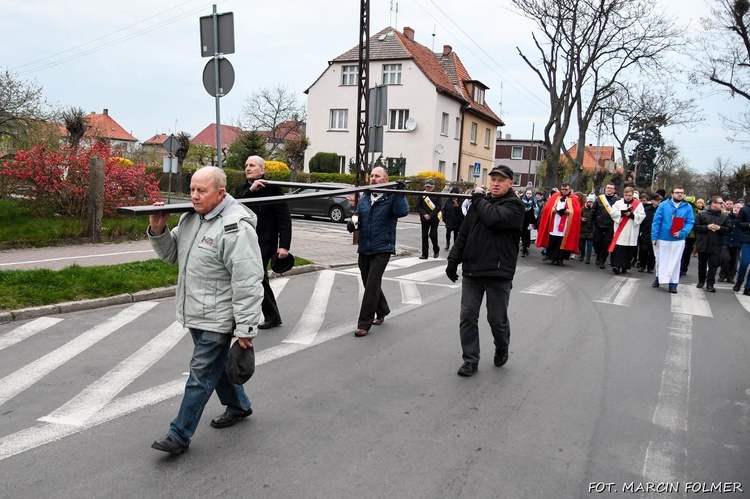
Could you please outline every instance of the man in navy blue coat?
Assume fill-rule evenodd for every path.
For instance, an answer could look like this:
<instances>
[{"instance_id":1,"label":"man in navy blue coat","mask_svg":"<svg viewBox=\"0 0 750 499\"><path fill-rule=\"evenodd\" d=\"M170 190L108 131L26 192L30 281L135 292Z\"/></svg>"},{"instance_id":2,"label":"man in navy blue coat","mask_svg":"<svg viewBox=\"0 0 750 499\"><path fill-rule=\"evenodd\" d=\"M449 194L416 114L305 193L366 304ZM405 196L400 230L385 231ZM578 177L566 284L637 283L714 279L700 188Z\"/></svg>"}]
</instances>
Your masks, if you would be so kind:
<instances>
[{"instance_id":1,"label":"man in navy blue coat","mask_svg":"<svg viewBox=\"0 0 750 499\"><path fill-rule=\"evenodd\" d=\"M359 228L358 249L358 263L364 288L364 292L355 336L360 337L367 335L372 325L381 325L390 311L386 298L381 289L382 277L391 255L395 254L396 229L397 219L408 215L409 207L404 195L399 193L367 193L359 200L353 220L346 224L350 233ZM388 182L388 174L383 167L375 167L370 174L370 185L383 184Z\"/></svg>"}]
</instances>

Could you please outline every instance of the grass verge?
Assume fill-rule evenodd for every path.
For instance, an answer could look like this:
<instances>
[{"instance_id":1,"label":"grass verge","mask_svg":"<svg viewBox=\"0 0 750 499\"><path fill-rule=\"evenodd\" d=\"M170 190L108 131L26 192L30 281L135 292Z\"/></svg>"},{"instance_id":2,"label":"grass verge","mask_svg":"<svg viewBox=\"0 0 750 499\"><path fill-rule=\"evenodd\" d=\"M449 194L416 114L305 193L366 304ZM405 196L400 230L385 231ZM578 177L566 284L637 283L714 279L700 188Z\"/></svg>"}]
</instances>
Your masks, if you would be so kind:
<instances>
[{"instance_id":1,"label":"grass verge","mask_svg":"<svg viewBox=\"0 0 750 499\"><path fill-rule=\"evenodd\" d=\"M74 265L58 271L44 269L26 270L10 270L0 271L0 311L13 310L30 307L54 304L63 302L106 297L177 284L177 266L166 264L157 259L107 266L82 267ZM307 260L295 257L295 266L310 264Z\"/></svg>"}]
</instances>

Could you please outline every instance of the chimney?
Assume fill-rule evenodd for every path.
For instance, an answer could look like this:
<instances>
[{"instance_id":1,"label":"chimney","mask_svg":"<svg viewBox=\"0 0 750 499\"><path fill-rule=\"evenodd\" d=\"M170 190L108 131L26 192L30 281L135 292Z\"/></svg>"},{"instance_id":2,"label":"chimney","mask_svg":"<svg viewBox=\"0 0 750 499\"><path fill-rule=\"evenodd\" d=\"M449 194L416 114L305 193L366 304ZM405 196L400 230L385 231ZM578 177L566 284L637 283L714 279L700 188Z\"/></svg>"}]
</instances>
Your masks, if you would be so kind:
<instances>
[{"instance_id":1,"label":"chimney","mask_svg":"<svg viewBox=\"0 0 750 499\"><path fill-rule=\"evenodd\" d=\"M410 41L414 41L414 36L415 32L413 28L405 26L403 29L403 33Z\"/></svg>"},{"instance_id":2,"label":"chimney","mask_svg":"<svg viewBox=\"0 0 750 499\"><path fill-rule=\"evenodd\" d=\"M443 50L443 56L446 56L452 53L452 47L449 45L444 45Z\"/></svg>"},{"instance_id":3,"label":"chimney","mask_svg":"<svg viewBox=\"0 0 750 499\"><path fill-rule=\"evenodd\" d=\"M506 140L511 140L511 134L506 134Z\"/></svg>"},{"instance_id":4,"label":"chimney","mask_svg":"<svg viewBox=\"0 0 750 499\"><path fill-rule=\"evenodd\" d=\"M108 109L106 108L103 109L103 114L106 115L108 115Z\"/></svg>"}]
</instances>

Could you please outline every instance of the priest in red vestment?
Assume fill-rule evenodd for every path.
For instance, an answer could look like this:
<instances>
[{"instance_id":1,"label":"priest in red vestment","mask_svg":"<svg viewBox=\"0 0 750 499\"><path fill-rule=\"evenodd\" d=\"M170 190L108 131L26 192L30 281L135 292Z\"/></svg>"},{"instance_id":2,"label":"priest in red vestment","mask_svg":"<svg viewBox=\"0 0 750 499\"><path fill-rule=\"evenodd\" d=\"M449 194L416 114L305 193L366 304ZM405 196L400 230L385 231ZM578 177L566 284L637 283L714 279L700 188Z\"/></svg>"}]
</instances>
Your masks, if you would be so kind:
<instances>
[{"instance_id":1,"label":"priest in red vestment","mask_svg":"<svg viewBox=\"0 0 750 499\"><path fill-rule=\"evenodd\" d=\"M548 258L552 264L563 267L563 260L569 259L571 252L578 251L580 231L580 221L581 207L578 198L571 194L570 184L564 183L561 187L560 191L552 195L543 207L541 215L536 243L536 247L546 247Z\"/></svg>"}]
</instances>

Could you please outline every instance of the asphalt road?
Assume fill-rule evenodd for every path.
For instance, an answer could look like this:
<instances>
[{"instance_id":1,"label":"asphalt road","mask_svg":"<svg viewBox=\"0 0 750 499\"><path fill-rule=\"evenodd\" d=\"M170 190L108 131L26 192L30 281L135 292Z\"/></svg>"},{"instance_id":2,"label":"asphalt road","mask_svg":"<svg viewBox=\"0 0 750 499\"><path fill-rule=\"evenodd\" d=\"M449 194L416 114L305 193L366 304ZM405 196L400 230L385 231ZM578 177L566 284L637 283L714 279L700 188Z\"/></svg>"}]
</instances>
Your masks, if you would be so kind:
<instances>
[{"instance_id":1,"label":"asphalt road","mask_svg":"<svg viewBox=\"0 0 750 499\"><path fill-rule=\"evenodd\" d=\"M750 301L722 284L713 296L695 288L694 266L678 296L652 287L649 274L619 276L576 261L564 268L548 266L535 256L520 259L511 300L511 357L505 368L494 368L489 327L480 319L484 355L477 375L467 379L455 375L461 361L457 329L461 288L443 277L444 260L395 259L384 283L393 313L366 338L354 338L360 290L356 269L337 269L273 280L281 304L284 326L263 333L256 341L259 366L247 388L256 413L229 429L215 430L208 421L223 410L213 397L187 454L175 458L150 449L151 441L164 435L179 403L190 353L190 339L174 323L174 304L172 299L74 313L0 326L0 497L152 497L413 498L495 497L506 498L579 498L603 492L609 497L660 496L641 492L651 485L680 491L663 497L684 497L686 488L728 486L739 497L750 487L750 383L748 323ZM415 246L417 225L400 229L399 243Z\"/></svg>"}]
</instances>

